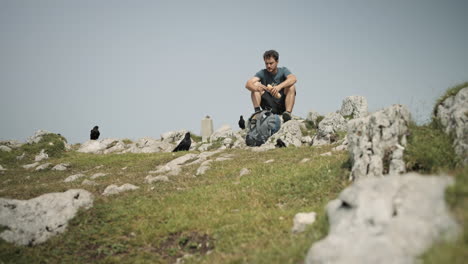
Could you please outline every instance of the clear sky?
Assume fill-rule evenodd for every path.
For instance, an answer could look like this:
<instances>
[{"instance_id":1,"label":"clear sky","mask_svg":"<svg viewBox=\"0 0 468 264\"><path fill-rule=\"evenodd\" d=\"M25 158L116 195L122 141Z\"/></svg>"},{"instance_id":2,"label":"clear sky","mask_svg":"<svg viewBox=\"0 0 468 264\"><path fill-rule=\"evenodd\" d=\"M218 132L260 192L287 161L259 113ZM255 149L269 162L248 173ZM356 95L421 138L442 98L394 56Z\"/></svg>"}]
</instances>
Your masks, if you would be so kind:
<instances>
[{"instance_id":1,"label":"clear sky","mask_svg":"<svg viewBox=\"0 0 468 264\"><path fill-rule=\"evenodd\" d=\"M40 128L64 135L71 144L86 141L93 126L99 125L102 138L114 137L136 139L146 136L156 138L166 131L186 129L200 135L200 120L207 115L212 116L215 129L226 123L236 129L239 115L249 116L253 110L249 93L245 88L245 82L264 66L262 55L265 50L274 49L280 53L279 66L287 66L297 77L297 98L293 114L304 117L312 109L322 114L339 110L343 99L351 95L361 95L367 98L370 110L375 111L395 103L406 104L418 122L428 120L434 101L448 88L468 80L468 0L403 0L257 1L253 0L145 1L0 0L0 140L15 139L22 141Z\"/></svg>"}]
</instances>

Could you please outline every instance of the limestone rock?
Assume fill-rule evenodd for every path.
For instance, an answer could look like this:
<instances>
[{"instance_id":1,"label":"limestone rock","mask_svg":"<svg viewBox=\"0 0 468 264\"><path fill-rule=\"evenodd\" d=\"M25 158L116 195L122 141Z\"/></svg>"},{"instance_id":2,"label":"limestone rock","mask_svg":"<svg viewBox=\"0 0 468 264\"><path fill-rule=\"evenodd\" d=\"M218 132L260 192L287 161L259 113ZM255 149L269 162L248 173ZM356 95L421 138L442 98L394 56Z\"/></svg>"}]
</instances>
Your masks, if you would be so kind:
<instances>
[{"instance_id":1,"label":"limestone rock","mask_svg":"<svg viewBox=\"0 0 468 264\"><path fill-rule=\"evenodd\" d=\"M317 122L317 120L320 115L319 113L313 110L309 110L308 115L307 113L306 121L309 121L316 125L318 125Z\"/></svg>"},{"instance_id":2,"label":"limestone rock","mask_svg":"<svg viewBox=\"0 0 468 264\"><path fill-rule=\"evenodd\" d=\"M89 178L94 179L105 176L108 174L106 173L96 173L94 174Z\"/></svg>"},{"instance_id":3,"label":"limestone rock","mask_svg":"<svg viewBox=\"0 0 468 264\"><path fill-rule=\"evenodd\" d=\"M63 171L67 170L70 165L69 163L63 163L59 164L53 167L52 170Z\"/></svg>"},{"instance_id":4,"label":"limestone rock","mask_svg":"<svg viewBox=\"0 0 468 264\"><path fill-rule=\"evenodd\" d=\"M239 177L243 177L242 176L250 174L252 172L247 168L242 168L239 174Z\"/></svg>"},{"instance_id":5,"label":"limestone rock","mask_svg":"<svg viewBox=\"0 0 468 264\"><path fill-rule=\"evenodd\" d=\"M22 155L17 156L16 159L17 160L23 160L25 156L26 153L24 152L23 151Z\"/></svg>"},{"instance_id":6,"label":"limestone rock","mask_svg":"<svg viewBox=\"0 0 468 264\"><path fill-rule=\"evenodd\" d=\"M160 140L157 140L147 137L143 138L138 139L136 143L132 144L129 148L122 152L124 152L124 153L128 152L133 153L151 153L166 152L170 152L174 149L174 145L168 142L164 142ZM170 141L168 137L166 141Z\"/></svg>"},{"instance_id":7,"label":"limestone rock","mask_svg":"<svg viewBox=\"0 0 468 264\"><path fill-rule=\"evenodd\" d=\"M234 132L230 126L228 125L224 125L221 127L213 133L210 137L210 142L213 142L223 138L229 138L234 136Z\"/></svg>"},{"instance_id":8,"label":"limestone rock","mask_svg":"<svg viewBox=\"0 0 468 264\"><path fill-rule=\"evenodd\" d=\"M283 123L279 131L271 136L268 140L269 143L274 145L275 144L277 139L281 139L287 145L293 145L299 148L302 144L302 139L301 122L297 120L290 120L289 122Z\"/></svg>"},{"instance_id":9,"label":"limestone rock","mask_svg":"<svg viewBox=\"0 0 468 264\"><path fill-rule=\"evenodd\" d=\"M444 100L437 108L436 117L445 129L446 134L454 135L454 145L455 151L463 160L464 164L468 164L468 87L467 87L460 90L455 96L451 96Z\"/></svg>"},{"instance_id":10,"label":"limestone rock","mask_svg":"<svg viewBox=\"0 0 468 264\"><path fill-rule=\"evenodd\" d=\"M47 153L46 154L44 149L43 148L39 154L35 156L35 161L38 162L39 162L45 159L48 159L49 157Z\"/></svg>"},{"instance_id":11,"label":"limestone rock","mask_svg":"<svg viewBox=\"0 0 468 264\"><path fill-rule=\"evenodd\" d=\"M53 164L49 163L46 163L42 164L34 169L36 170L34 171L40 171L45 170L51 166Z\"/></svg>"},{"instance_id":12,"label":"limestone rock","mask_svg":"<svg viewBox=\"0 0 468 264\"><path fill-rule=\"evenodd\" d=\"M25 169L29 169L37 167L39 164L39 162L36 162L34 163L21 166Z\"/></svg>"},{"instance_id":13,"label":"limestone rock","mask_svg":"<svg viewBox=\"0 0 468 264\"><path fill-rule=\"evenodd\" d=\"M181 130L179 131L170 131L165 133L161 135L161 141L174 144L178 142L183 139L185 135L188 131L186 130Z\"/></svg>"},{"instance_id":14,"label":"limestone rock","mask_svg":"<svg viewBox=\"0 0 468 264\"><path fill-rule=\"evenodd\" d=\"M295 233L299 233L304 232L307 226L312 224L315 222L316 218L316 214L315 212L311 212L309 213L300 213L296 214L293 220L293 225L292 232Z\"/></svg>"},{"instance_id":15,"label":"limestone rock","mask_svg":"<svg viewBox=\"0 0 468 264\"><path fill-rule=\"evenodd\" d=\"M1 146L5 146L9 148L10 150L14 149L19 148L24 144L16 140L7 140L5 141L0 141L0 142L0 152L2 147ZM9 152L6 148L5 150Z\"/></svg>"},{"instance_id":16,"label":"limestone rock","mask_svg":"<svg viewBox=\"0 0 468 264\"><path fill-rule=\"evenodd\" d=\"M0 172L6 171L8 169L3 168L2 164L1 166L0 164Z\"/></svg>"},{"instance_id":17,"label":"limestone rock","mask_svg":"<svg viewBox=\"0 0 468 264\"><path fill-rule=\"evenodd\" d=\"M346 130L347 121L340 114L336 113L330 113L324 117L324 118L319 124L317 135L313 139L313 145L316 146L324 145L334 143L337 138L337 132Z\"/></svg>"},{"instance_id":18,"label":"limestone rock","mask_svg":"<svg viewBox=\"0 0 468 264\"><path fill-rule=\"evenodd\" d=\"M355 179L368 176L380 176L391 173L405 172L402 151L406 143L406 135L408 131L408 125L411 119L409 110L405 106L399 105L394 105L366 117L351 120L348 124L348 133L347 137L349 144L348 149L350 153L352 162L351 179Z\"/></svg>"},{"instance_id":19,"label":"limestone rock","mask_svg":"<svg viewBox=\"0 0 468 264\"><path fill-rule=\"evenodd\" d=\"M107 196L117 194L126 191L140 189L137 186L130 184L127 183L120 186L114 185L109 185L104 191L102 195Z\"/></svg>"},{"instance_id":20,"label":"limestone rock","mask_svg":"<svg viewBox=\"0 0 468 264\"><path fill-rule=\"evenodd\" d=\"M71 182L76 180L85 176L84 174L80 173L76 174L75 174L68 177L63 181L65 182Z\"/></svg>"},{"instance_id":21,"label":"limestone rock","mask_svg":"<svg viewBox=\"0 0 468 264\"><path fill-rule=\"evenodd\" d=\"M44 130L37 130L34 135L28 138L26 142L29 144L36 143L37 143L41 140L43 136L48 134L52 134L51 132Z\"/></svg>"},{"instance_id":22,"label":"limestone rock","mask_svg":"<svg viewBox=\"0 0 468 264\"><path fill-rule=\"evenodd\" d=\"M62 193L50 193L28 200L20 200L0 198L0 224L9 228L0 233L0 237L6 241L18 245L36 245L44 242L51 237L64 232L67 227L68 221L74 217L80 208L89 209L93 203L93 198L92 194L85 190L77 189L73 189Z\"/></svg>"},{"instance_id":23,"label":"limestone rock","mask_svg":"<svg viewBox=\"0 0 468 264\"><path fill-rule=\"evenodd\" d=\"M413 173L404 175L391 175L380 178L367 178L359 180L340 193L339 198L328 203L327 212L331 230L326 238L313 244L307 255L305 263L360 263L364 264L377 263L413 263L415 258L423 253L436 241L454 239L461 229L450 215L445 203L444 195L446 187L453 183L453 179L446 176L423 176Z\"/></svg>"},{"instance_id":24,"label":"limestone rock","mask_svg":"<svg viewBox=\"0 0 468 264\"><path fill-rule=\"evenodd\" d=\"M337 132L338 131L346 131L347 126L346 128L347 123L343 116L338 113L328 113L324 118L319 124L319 131L322 130L329 130L326 128L331 127L333 131Z\"/></svg>"},{"instance_id":25,"label":"limestone rock","mask_svg":"<svg viewBox=\"0 0 468 264\"><path fill-rule=\"evenodd\" d=\"M9 147L4 145L0 145L0 151L6 152L10 152L13 150Z\"/></svg>"},{"instance_id":26,"label":"limestone rock","mask_svg":"<svg viewBox=\"0 0 468 264\"><path fill-rule=\"evenodd\" d=\"M206 144L201 144L198 148L199 151L203 152L208 150L212 145L211 143L204 143Z\"/></svg>"},{"instance_id":27,"label":"limestone rock","mask_svg":"<svg viewBox=\"0 0 468 264\"><path fill-rule=\"evenodd\" d=\"M93 181L85 179L82 183L82 185L86 185L93 186L99 185L94 181Z\"/></svg>"},{"instance_id":28,"label":"limestone rock","mask_svg":"<svg viewBox=\"0 0 468 264\"><path fill-rule=\"evenodd\" d=\"M149 184L153 183L154 182L169 182L169 178L167 176L161 175L153 177L154 176L149 175L145 177L145 181Z\"/></svg>"},{"instance_id":29,"label":"limestone rock","mask_svg":"<svg viewBox=\"0 0 468 264\"><path fill-rule=\"evenodd\" d=\"M362 117L366 116L368 113L368 107L367 100L365 97L361 96L348 96L343 100L341 108L340 113L343 117L348 117L351 119Z\"/></svg>"},{"instance_id":30,"label":"limestone rock","mask_svg":"<svg viewBox=\"0 0 468 264\"><path fill-rule=\"evenodd\" d=\"M197 176L205 174L208 169L210 169L210 166L212 161L211 160L207 160L203 162L202 162L200 166L197 170L196 175Z\"/></svg>"}]
</instances>

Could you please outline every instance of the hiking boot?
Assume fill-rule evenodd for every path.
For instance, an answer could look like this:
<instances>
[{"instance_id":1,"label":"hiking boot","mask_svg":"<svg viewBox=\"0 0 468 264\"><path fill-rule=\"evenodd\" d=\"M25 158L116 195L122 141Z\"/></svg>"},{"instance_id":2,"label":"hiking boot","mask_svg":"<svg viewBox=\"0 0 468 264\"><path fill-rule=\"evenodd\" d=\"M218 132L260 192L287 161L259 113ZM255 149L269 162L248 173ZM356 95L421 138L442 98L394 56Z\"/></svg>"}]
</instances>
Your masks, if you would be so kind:
<instances>
[{"instance_id":1,"label":"hiking boot","mask_svg":"<svg viewBox=\"0 0 468 264\"><path fill-rule=\"evenodd\" d=\"M292 116L291 118L291 113L290 113L286 111L285 112L284 111L282 115L283 121L284 123L290 120L291 120Z\"/></svg>"}]
</instances>

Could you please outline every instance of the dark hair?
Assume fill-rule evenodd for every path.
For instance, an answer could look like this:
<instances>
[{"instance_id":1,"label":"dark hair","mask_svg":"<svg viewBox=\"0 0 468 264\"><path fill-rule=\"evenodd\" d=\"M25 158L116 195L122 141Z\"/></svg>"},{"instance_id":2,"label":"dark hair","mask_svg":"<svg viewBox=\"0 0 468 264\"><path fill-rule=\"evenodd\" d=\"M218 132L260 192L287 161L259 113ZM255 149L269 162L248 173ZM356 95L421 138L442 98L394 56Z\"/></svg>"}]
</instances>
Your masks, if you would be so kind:
<instances>
[{"instance_id":1,"label":"dark hair","mask_svg":"<svg viewBox=\"0 0 468 264\"><path fill-rule=\"evenodd\" d=\"M274 61L278 61L279 57L279 53L277 51L273 50L269 50L264 53L263 58L264 60L268 58L272 57L276 60Z\"/></svg>"}]
</instances>

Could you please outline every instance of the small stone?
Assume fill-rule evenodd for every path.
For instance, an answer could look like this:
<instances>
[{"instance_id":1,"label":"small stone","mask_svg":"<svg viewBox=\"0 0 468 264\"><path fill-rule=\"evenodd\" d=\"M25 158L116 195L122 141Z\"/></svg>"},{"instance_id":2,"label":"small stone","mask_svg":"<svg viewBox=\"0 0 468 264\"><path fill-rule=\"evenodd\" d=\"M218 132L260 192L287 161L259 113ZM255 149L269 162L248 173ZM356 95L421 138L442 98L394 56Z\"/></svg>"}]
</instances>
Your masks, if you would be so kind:
<instances>
[{"instance_id":1,"label":"small stone","mask_svg":"<svg viewBox=\"0 0 468 264\"><path fill-rule=\"evenodd\" d=\"M146 182L149 184L153 183L154 182L169 182L169 178L166 176L162 175L153 177L154 176L149 175L145 177Z\"/></svg>"},{"instance_id":2,"label":"small stone","mask_svg":"<svg viewBox=\"0 0 468 264\"><path fill-rule=\"evenodd\" d=\"M274 162L274 159L271 159L264 162L266 164Z\"/></svg>"},{"instance_id":3,"label":"small stone","mask_svg":"<svg viewBox=\"0 0 468 264\"><path fill-rule=\"evenodd\" d=\"M80 178L85 176L84 174L80 173L76 174L75 174L68 177L63 181L66 182L71 182L76 180Z\"/></svg>"},{"instance_id":4,"label":"small stone","mask_svg":"<svg viewBox=\"0 0 468 264\"><path fill-rule=\"evenodd\" d=\"M245 175L250 174L251 172L250 170L246 168L242 168L240 172L239 177L241 177Z\"/></svg>"},{"instance_id":5,"label":"small stone","mask_svg":"<svg viewBox=\"0 0 468 264\"><path fill-rule=\"evenodd\" d=\"M25 169L29 169L37 167L39 164L39 162L36 162L34 163L21 166Z\"/></svg>"},{"instance_id":6,"label":"small stone","mask_svg":"<svg viewBox=\"0 0 468 264\"><path fill-rule=\"evenodd\" d=\"M312 212L308 213L299 213L295 215L293 222L294 224L292 230L293 233L300 233L304 231L305 231L306 227L311 224L315 222L316 218L316 214L315 212Z\"/></svg>"},{"instance_id":7,"label":"small stone","mask_svg":"<svg viewBox=\"0 0 468 264\"><path fill-rule=\"evenodd\" d=\"M94 174L89 178L94 179L105 176L108 174L106 173L96 173Z\"/></svg>"},{"instance_id":8,"label":"small stone","mask_svg":"<svg viewBox=\"0 0 468 264\"><path fill-rule=\"evenodd\" d=\"M131 184L130 184L127 183L120 186L114 185L109 185L104 191L102 195L107 196L117 194L126 191L134 190L139 189L139 187Z\"/></svg>"},{"instance_id":9,"label":"small stone","mask_svg":"<svg viewBox=\"0 0 468 264\"><path fill-rule=\"evenodd\" d=\"M36 167L35 171L41 171L46 169L50 167L51 165L51 163L45 163L41 165L37 167Z\"/></svg>"},{"instance_id":10,"label":"small stone","mask_svg":"<svg viewBox=\"0 0 468 264\"><path fill-rule=\"evenodd\" d=\"M87 185L94 186L98 185L96 182L85 179L82 183L82 185Z\"/></svg>"}]
</instances>

